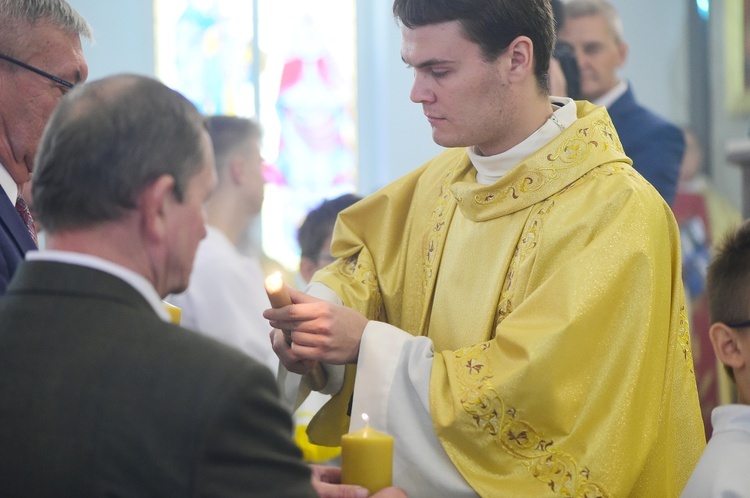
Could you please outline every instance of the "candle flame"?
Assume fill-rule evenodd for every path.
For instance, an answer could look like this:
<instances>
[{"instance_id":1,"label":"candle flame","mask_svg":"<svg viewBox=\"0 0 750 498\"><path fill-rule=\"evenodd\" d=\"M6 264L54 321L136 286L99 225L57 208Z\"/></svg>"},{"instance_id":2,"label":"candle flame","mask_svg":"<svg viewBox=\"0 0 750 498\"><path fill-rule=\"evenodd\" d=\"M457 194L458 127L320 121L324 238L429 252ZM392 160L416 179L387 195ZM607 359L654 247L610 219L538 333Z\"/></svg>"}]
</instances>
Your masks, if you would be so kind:
<instances>
[{"instance_id":1,"label":"candle flame","mask_svg":"<svg viewBox=\"0 0 750 498\"><path fill-rule=\"evenodd\" d=\"M268 276L265 280L265 285L266 289L270 292L276 292L280 290L283 286L283 282L282 277L280 271L276 271Z\"/></svg>"},{"instance_id":2,"label":"candle flame","mask_svg":"<svg viewBox=\"0 0 750 498\"><path fill-rule=\"evenodd\" d=\"M365 413L363 413L362 416L362 418L366 424L367 425L369 425L369 416Z\"/></svg>"}]
</instances>

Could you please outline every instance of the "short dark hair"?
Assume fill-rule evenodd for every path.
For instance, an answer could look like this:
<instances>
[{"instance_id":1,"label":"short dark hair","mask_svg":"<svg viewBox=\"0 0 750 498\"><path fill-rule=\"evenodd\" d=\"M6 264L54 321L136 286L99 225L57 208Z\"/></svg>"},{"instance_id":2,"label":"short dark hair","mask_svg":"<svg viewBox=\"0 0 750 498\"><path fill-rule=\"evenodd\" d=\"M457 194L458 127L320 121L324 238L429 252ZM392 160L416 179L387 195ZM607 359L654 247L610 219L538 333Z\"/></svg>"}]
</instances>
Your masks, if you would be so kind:
<instances>
[{"instance_id":1,"label":"short dark hair","mask_svg":"<svg viewBox=\"0 0 750 498\"><path fill-rule=\"evenodd\" d=\"M709 302L709 310L711 323L721 322L726 323L744 322L750 319L750 220L734 230L729 232L717 246L707 272L707 291Z\"/></svg>"},{"instance_id":2,"label":"short dark hair","mask_svg":"<svg viewBox=\"0 0 750 498\"><path fill-rule=\"evenodd\" d=\"M202 169L205 150L200 134L206 129L204 117L184 96L153 79L135 75L117 75L77 87L60 101L45 130L35 162L33 197L36 214L49 232L87 227L102 222L120 219L126 212L136 207L138 194L161 175L171 175L175 180L174 192L178 200L182 201L188 181Z\"/></svg>"},{"instance_id":3,"label":"short dark hair","mask_svg":"<svg viewBox=\"0 0 750 498\"><path fill-rule=\"evenodd\" d=\"M362 199L358 196L353 194L345 194L336 198L324 201L317 207L309 212L298 231L297 238L301 251L301 255L317 262L321 251L326 240L332 233L339 212Z\"/></svg>"},{"instance_id":4,"label":"short dark hair","mask_svg":"<svg viewBox=\"0 0 750 498\"><path fill-rule=\"evenodd\" d=\"M255 121L250 119L233 116L219 115L207 117L209 134L212 140L217 170L222 170L228 158L234 151L237 146L241 144L250 137L260 139L261 131L259 124Z\"/></svg>"},{"instance_id":5,"label":"short dark hair","mask_svg":"<svg viewBox=\"0 0 750 498\"><path fill-rule=\"evenodd\" d=\"M719 322L727 324L744 322L750 319L750 221L746 221L738 228L727 233L725 237L716 247L716 251L708 268L706 282L706 290L708 298L710 320L712 324ZM725 364L724 369L731 379L735 379L733 369Z\"/></svg>"},{"instance_id":6,"label":"short dark hair","mask_svg":"<svg viewBox=\"0 0 750 498\"><path fill-rule=\"evenodd\" d=\"M549 0L395 0L393 6L393 14L405 27L412 28L446 22L456 21L461 25L465 38L480 46L486 61L493 61L504 52L513 40L519 36L527 36L532 40L534 52L534 72L540 88L548 94L549 88L549 63L555 42L554 18Z\"/></svg>"}]
</instances>

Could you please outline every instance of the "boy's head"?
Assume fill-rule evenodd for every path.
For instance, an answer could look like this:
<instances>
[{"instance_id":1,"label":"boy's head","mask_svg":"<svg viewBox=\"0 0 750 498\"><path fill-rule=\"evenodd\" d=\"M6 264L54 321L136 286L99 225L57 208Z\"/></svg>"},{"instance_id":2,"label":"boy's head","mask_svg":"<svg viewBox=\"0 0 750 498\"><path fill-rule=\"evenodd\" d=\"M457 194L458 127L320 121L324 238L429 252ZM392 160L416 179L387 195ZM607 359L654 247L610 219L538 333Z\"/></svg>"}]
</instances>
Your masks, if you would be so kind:
<instances>
[{"instance_id":1,"label":"boy's head","mask_svg":"<svg viewBox=\"0 0 750 498\"><path fill-rule=\"evenodd\" d=\"M361 199L358 195L350 194L345 194L334 199L326 200L310 212L300 227L297 236L301 251L300 273L305 282L309 282L315 272L335 260L330 253L331 237L338 213Z\"/></svg>"},{"instance_id":2,"label":"boy's head","mask_svg":"<svg viewBox=\"0 0 750 498\"><path fill-rule=\"evenodd\" d=\"M750 222L746 222L736 230L728 234L718 247L715 255L708 269L707 282L711 319L710 338L717 358L723 363L726 370L735 381L739 394L740 402L746 403L750 402Z\"/></svg>"}]
</instances>

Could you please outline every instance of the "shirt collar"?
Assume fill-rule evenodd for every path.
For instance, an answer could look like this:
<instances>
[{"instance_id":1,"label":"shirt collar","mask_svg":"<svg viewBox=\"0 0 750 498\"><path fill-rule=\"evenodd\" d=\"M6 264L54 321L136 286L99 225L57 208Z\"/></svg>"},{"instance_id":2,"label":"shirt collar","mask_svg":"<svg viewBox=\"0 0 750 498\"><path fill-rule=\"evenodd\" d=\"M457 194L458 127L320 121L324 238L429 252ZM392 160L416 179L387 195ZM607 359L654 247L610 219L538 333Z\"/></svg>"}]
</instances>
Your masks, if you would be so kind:
<instances>
[{"instance_id":1,"label":"shirt collar","mask_svg":"<svg viewBox=\"0 0 750 498\"><path fill-rule=\"evenodd\" d=\"M5 193L11 201L12 204L15 205L18 195L18 186L12 178L10 174L0 162L0 186Z\"/></svg>"},{"instance_id":2,"label":"shirt collar","mask_svg":"<svg viewBox=\"0 0 750 498\"><path fill-rule=\"evenodd\" d=\"M470 159L477 171L477 183L488 185L494 183L501 177L524 159L538 150L558 136L565 129L575 122L577 118L577 110L575 102L571 98L550 97L550 103L558 107L543 125L523 141L505 152L491 156L481 156L476 153L474 147L468 147L468 152Z\"/></svg>"},{"instance_id":3,"label":"shirt collar","mask_svg":"<svg viewBox=\"0 0 750 498\"><path fill-rule=\"evenodd\" d=\"M101 258L91 255L66 251L47 250L43 251L28 251L25 258L30 261L50 261L77 265L99 270L119 278L129 284L141 294L161 319L167 322L171 322L169 314L165 309L160 298L151 283L141 275L129 269Z\"/></svg>"},{"instance_id":4,"label":"shirt collar","mask_svg":"<svg viewBox=\"0 0 750 498\"><path fill-rule=\"evenodd\" d=\"M597 99L593 103L596 105L604 106L608 108L628 90L628 84L626 80L620 80L612 89Z\"/></svg>"}]
</instances>

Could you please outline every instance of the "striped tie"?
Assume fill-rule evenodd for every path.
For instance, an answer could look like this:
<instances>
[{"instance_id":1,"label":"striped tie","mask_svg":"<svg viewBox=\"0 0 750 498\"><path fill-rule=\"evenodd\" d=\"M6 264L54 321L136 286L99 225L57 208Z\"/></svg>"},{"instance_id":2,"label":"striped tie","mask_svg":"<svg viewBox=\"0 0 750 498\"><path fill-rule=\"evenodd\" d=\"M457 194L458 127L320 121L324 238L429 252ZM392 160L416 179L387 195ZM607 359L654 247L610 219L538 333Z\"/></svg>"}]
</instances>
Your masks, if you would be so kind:
<instances>
[{"instance_id":1,"label":"striped tie","mask_svg":"<svg viewBox=\"0 0 750 498\"><path fill-rule=\"evenodd\" d=\"M21 195L19 195L16 202L15 207L22 219L35 243L38 246L36 231L34 223L32 216L24 199Z\"/></svg>"}]
</instances>

